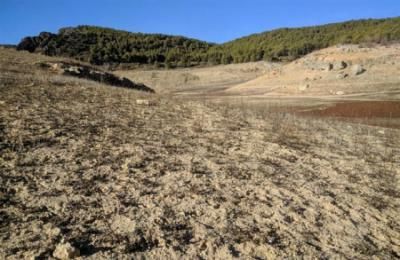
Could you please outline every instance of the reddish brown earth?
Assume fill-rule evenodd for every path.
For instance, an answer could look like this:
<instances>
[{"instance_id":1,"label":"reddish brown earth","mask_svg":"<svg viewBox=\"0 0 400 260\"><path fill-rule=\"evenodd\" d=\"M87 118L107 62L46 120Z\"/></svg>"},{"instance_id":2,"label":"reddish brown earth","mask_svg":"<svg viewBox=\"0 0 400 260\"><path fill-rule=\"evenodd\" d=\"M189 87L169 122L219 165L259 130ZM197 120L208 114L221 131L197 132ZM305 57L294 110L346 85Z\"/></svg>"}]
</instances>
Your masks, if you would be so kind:
<instances>
[{"instance_id":1,"label":"reddish brown earth","mask_svg":"<svg viewBox=\"0 0 400 260\"><path fill-rule=\"evenodd\" d=\"M306 111L296 112L299 114L320 117L327 117L338 118L343 120L372 125L394 128L400 128L400 122L395 119L400 119L400 101L352 101L350 102L344 102L336 103L325 108L320 108Z\"/></svg>"},{"instance_id":2,"label":"reddish brown earth","mask_svg":"<svg viewBox=\"0 0 400 260\"><path fill-rule=\"evenodd\" d=\"M336 117L359 118L400 118L400 101L358 101L356 102L345 102L337 103L324 109L312 110L304 113L320 116Z\"/></svg>"}]
</instances>

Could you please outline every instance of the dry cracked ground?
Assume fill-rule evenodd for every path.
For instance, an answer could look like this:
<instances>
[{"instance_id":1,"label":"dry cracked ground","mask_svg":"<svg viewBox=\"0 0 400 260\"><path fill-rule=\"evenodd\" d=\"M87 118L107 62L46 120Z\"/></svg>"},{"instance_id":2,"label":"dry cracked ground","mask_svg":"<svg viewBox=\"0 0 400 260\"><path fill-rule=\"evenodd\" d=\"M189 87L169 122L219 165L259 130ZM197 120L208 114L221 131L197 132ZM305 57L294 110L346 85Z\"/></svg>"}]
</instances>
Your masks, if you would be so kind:
<instances>
[{"instance_id":1,"label":"dry cracked ground","mask_svg":"<svg viewBox=\"0 0 400 260\"><path fill-rule=\"evenodd\" d=\"M0 259L47 258L62 257L60 246L71 245L65 256L86 259L330 259L394 259L400 257L400 131L350 123L308 118L238 104L216 104L211 102L183 100L106 86L44 72L36 68L35 62L52 58L1 50L0 60ZM154 105L137 105L136 99L154 99Z\"/></svg>"}]
</instances>

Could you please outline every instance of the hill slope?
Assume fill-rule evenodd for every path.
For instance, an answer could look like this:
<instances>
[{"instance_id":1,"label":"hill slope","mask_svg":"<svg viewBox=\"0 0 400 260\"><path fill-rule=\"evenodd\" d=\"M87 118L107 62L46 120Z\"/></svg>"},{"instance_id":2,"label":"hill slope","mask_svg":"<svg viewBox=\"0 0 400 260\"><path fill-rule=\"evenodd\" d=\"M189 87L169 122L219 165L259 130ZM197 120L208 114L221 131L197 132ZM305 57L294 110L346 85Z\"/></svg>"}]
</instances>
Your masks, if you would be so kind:
<instances>
[{"instance_id":1,"label":"hill slope","mask_svg":"<svg viewBox=\"0 0 400 260\"><path fill-rule=\"evenodd\" d=\"M400 229L398 218L400 211L400 131L346 123L308 119L239 106L179 100L121 88L113 88L90 81L49 73L34 65L39 61L51 61L57 59L7 50L0 50L0 259L50 259L69 244L69 257L80 255L81 259L369 259L396 259L400 257ZM135 100L145 98L157 101L153 106L139 105Z\"/></svg>"},{"instance_id":2,"label":"hill slope","mask_svg":"<svg viewBox=\"0 0 400 260\"><path fill-rule=\"evenodd\" d=\"M281 29L252 35L220 45L213 44L201 41L178 36L170 36L158 34L151 34L131 33L123 31L90 26L83 26L61 29L58 34L43 33L35 37L25 37L16 49L38 52L48 55L67 56L90 62L94 64L115 63L161 64L167 67L174 66L184 67L201 64L224 64L266 60L293 60L316 50L339 44L380 43L391 42L400 40L400 18L392 18L388 19L362 20L303 28Z\"/></svg>"},{"instance_id":3,"label":"hill slope","mask_svg":"<svg viewBox=\"0 0 400 260\"><path fill-rule=\"evenodd\" d=\"M274 97L279 96L311 96L315 97L320 96L338 96L355 95L374 98L383 97L393 99L398 99L400 94L400 90L399 86L400 78L398 74L400 67L400 44L392 44L394 45L384 46L380 45L367 47L361 47L357 45L349 45L337 46L328 48L314 52L302 58L270 71L255 79L233 87L226 91L233 94L247 95L266 96Z\"/></svg>"},{"instance_id":4,"label":"hill slope","mask_svg":"<svg viewBox=\"0 0 400 260\"><path fill-rule=\"evenodd\" d=\"M251 61L257 61L262 59L269 60L291 60L298 58L316 50L339 44L379 43L396 41L400 40L400 18L391 18L389 19L375 19L351 21L326 25L291 29L287 28L252 35L242 38L211 48L208 54L214 58L217 62L224 62L228 61L237 63Z\"/></svg>"},{"instance_id":5,"label":"hill slope","mask_svg":"<svg viewBox=\"0 0 400 260\"><path fill-rule=\"evenodd\" d=\"M170 36L159 34L149 34L135 33L105 28L90 26L80 26L73 28L64 28L59 30L58 34L43 32L38 36L24 38L17 47L18 50L27 50L31 52L37 52L52 56L63 56L70 57L100 65L104 63L137 63L141 64L170 63L173 65L190 65L188 61L195 62L200 62L200 55L206 52L212 44L201 41L178 36Z\"/></svg>"}]
</instances>

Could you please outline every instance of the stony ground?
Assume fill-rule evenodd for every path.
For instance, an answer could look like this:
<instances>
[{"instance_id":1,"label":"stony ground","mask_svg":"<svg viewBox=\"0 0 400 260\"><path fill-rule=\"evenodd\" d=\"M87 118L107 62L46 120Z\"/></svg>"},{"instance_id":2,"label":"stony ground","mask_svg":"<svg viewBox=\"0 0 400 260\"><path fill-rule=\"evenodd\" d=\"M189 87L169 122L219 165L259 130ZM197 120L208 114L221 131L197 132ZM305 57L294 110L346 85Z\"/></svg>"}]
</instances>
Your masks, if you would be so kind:
<instances>
[{"instance_id":1,"label":"stony ground","mask_svg":"<svg viewBox=\"0 0 400 260\"><path fill-rule=\"evenodd\" d=\"M126 77L153 87L158 93L169 94L172 92L181 95L194 93L198 94L211 92L220 91L232 86L254 79L275 68L279 68L281 65L277 63L271 63L261 61L263 62L255 62L240 64L233 64L199 68L191 68L168 70L126 70L116 71L115 73L121 76Z\"/></svg>"},{"instance_id":2,"label":"stony ground","mask_svg":"<svg viewBox=\"0 0 400 260\"><path fill-rule=\"evenodd\" d=\"M255 79L235 86L227 90L228 93L233 94L263 96L267 97L288 96L294 96L334 98L355 98L384 100L391 99L400 100L400 78L398 72L400 69L400 43L386 46L367 46L352 45L336 46L314 52L302 58L278 68L270 71Z\"/></svg>"},{"instance_id":3,"label":"stony ground","mask_svg":"<svg viewBox=\"0 0 400 260\"><path fill-rule=\"evenodd\" d=\"M198 101L185 101L106 86L46 73L36 69L33 59L51 59L21 54L0 52L0 175L0 258L17 259L35 257L47 258L67 255L90 259L129 258L164 259L280 259L284 258L325 259L392 259L400 257L400 131L340 122L301 118L284 113L278 113L244 104L216 104ZM136 99L152 99L156 104L149 106L136 104Z\"/></svg>"},{"instance_id":4,"label":"stony ground","mask_svg":"<svg viewBox=\"0 0 400 260\"><path fill-rule=\"evenodd\" d=\"M292 97L296 98L300 97L332 99L353 99L400 100L400 77L398 72L400 68L400 43L386 46L376 45L367 46L351 45L336 46L314 52L302 58L289 63L272 63L262 62L225 65L213 67L172 70L155 70L117 71L118 74L153 87L160 93L166 93L175 92L181 95L234 96L247 96L270 98Z\"/></svg>"}]
</instances>

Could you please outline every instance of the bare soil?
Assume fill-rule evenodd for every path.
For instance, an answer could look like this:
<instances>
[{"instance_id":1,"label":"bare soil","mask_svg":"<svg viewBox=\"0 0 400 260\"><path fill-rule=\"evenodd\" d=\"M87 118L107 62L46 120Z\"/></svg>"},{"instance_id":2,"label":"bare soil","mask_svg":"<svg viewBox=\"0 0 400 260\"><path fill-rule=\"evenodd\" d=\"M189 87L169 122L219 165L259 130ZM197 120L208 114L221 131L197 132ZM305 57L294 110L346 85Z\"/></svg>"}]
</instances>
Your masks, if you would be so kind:
<instances>
[{"instance_id":1,"label":"bare soil","mask_svg":"<svg viewBox=\"0 0 400 260\"><path fill-rule=\"evenodd\" d=\"M303 113L319 116L335 117L358 118L400 118L400 101L359 101L357 102L340 102L326 108L312 110Z\"/></svg>"},{"instance_id":2,"label":"bare soil","mask_svg":"<svg viewBox=\"0 0 400 260\"><path fill-rule=\"evenodd\" d=\"M400 257L400 130L334 121L327 118L303 117L283 111L274 111L265 106L253 106L244 101L226 102L204 99L182 99L167 95L153 95L104 85L38 70L36 64L53 58L0 49L0 259L52 258L67 248L82 259L375 259L395 259ZM151 105L140 104L139 100L152 100Z\"/></svg>"},{"instance_id":3,"label":"bare soil","mask_svg":"<svg viewBox=\"0 0 400 260\"><path fill-rule=\"evenodd\" d=\"M376 126L380 126L388 128L400 128L400 102L396 101L343 101L311 107L291 107L286 109L285 111L292 112L304 116L308 116L324 118L333 118L348 122L359 123Z\"/></svg>"}]
</instances>

